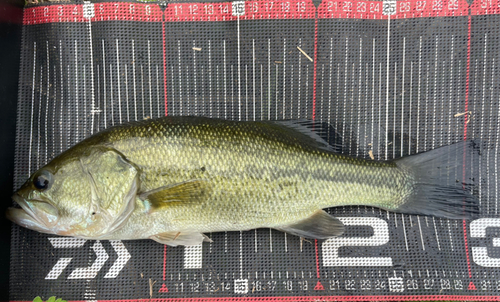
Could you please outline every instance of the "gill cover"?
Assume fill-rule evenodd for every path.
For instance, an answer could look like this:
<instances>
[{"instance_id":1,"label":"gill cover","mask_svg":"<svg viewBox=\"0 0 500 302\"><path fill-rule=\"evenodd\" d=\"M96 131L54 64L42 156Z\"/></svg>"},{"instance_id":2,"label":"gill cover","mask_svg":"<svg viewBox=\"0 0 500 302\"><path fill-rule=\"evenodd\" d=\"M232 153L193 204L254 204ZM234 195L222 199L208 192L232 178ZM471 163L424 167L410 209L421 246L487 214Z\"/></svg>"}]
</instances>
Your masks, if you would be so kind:
<instances>
[{"instance_id":1,"label":"gill cover","mask_svg":"<svg viewBox=\"0 0 500 302\"><path fill-rule=\"evenodd\" d=\"M80 163L91 189L91 198L89 215L88 234L92 239L96 239L117 230L124 225L134 210L135 206L135 198L139 184L138 175L138 169L125 158L122 154L115 150L107 147L97 146L99 147L93 147L88 155L80 158Z\"/></svg>"}]
</instances>

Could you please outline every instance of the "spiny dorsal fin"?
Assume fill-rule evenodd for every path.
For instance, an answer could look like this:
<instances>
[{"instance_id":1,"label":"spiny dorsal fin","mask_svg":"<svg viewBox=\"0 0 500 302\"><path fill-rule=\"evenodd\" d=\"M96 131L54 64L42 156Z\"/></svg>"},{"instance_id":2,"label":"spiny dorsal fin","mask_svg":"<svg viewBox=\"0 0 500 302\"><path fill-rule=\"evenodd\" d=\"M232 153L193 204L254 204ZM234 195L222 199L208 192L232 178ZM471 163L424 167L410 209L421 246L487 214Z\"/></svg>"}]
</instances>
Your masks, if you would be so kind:
<instances>
[{"instance_id":1,"label":"spiny dorsal fin","mask_svg":"<svg viewBox=\"0 0 500 302\"><path fill-rule=\"evenodd\" d=\"M197 202L205 200L206 196L208 193L208 187L206 182L202 180L191 180L184 182L162 187L141 193L139 196L142 200L148 200L151 204L151 209L153 210L168 205L168 203L177 202Z\"/></svg>"},{"instance_id":2,"label":"spiny dorsal fin","mask_svg":"<svg viewBox=\"0 0 500 302\"><path fill-rule=\"evenodd\" d=\"M331 216L322 210L317 210L314 214L307 218L294 224L279 227L278 229L285 232L301 237L313 239L325 239L342 235L344 231L344 226L342 222L336 218Z\"/></svg>"},{"instance_id":3,"label":"spiny dorsal fin","mask_svg":"<svg viewBox=\"0 0 500 302\"><path fill-rule=\"evenodd\" d=\"M325 122L320 122L308 120L284 120L282 121L265 121L259 122L280 128L284 135L290 136L292 138L297 140L301 143L317 148L338 153L341 153L343 147L342 138L338 132L329 124Z\"/></svg>"}]
</instances>

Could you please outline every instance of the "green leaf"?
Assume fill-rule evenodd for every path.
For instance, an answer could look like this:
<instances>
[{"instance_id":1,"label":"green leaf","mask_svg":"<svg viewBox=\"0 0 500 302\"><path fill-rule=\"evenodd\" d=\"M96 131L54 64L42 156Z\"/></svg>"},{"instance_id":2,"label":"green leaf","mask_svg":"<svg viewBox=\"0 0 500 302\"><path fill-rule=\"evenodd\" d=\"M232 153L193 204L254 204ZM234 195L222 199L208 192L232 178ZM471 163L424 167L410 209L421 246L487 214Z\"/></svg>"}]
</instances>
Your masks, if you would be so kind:
<instances>
[{"instance_id":1,"label":"green leaf","mask_svg":"<svg viewBox=\"0 0 500 302\"><path fill-rule=\"evenodd\" d=\"M67 302L67 300L64 300L60 298L57 298L57 301L55 296L53 296L49 298L46 302ZM43 301L40 296L38 296L34 298L33 302L43 302Z\"/></svg>"}]
</instances>

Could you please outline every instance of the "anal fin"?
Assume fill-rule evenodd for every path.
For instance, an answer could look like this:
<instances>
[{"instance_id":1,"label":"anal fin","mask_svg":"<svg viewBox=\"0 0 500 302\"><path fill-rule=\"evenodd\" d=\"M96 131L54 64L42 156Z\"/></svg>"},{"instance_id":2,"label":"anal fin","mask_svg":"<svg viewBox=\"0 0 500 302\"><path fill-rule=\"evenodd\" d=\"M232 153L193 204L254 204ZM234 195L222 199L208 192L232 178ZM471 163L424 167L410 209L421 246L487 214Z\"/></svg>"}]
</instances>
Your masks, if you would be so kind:
<instances>
[{"instance_id":1,"label":"anal fin","mask_svg":"<svg viewBox=\"0 0 500 302\"><path fill-rule=\"evenodd\" d=\"M344 226L342 222L336 218L331 216L322 210L319 210L309 217L294 224L279 227L277 229L288 233L294 235L301 237L313 239L325 239L342 235L344 231Z\"/></svg>"},{"instance_id":2,"label":"anal fin","mask_svg":"<svg viewBox=\"0 0 500 302\"><path fill-rule=\"evenodd\" d=\"M211 242L211 239L205 235L201 233L195 232L167 232L163 233L157 234L150 237L149 238L163 244L171 246L179 246L177 245L187 246L198 245L205 241Z\"/></svg>"}]
</instances>

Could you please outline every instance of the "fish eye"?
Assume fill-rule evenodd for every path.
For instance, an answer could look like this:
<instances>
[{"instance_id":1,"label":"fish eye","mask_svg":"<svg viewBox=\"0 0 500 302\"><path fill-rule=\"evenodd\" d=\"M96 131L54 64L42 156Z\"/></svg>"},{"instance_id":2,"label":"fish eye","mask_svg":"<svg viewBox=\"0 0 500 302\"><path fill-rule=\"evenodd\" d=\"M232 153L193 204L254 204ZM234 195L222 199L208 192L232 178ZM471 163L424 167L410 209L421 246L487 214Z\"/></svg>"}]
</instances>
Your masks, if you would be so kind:
<instances>
[{"instance_id":1,"label":"fish eye","mask_svg":"<svg viewBox=\"0 0 500 302\"><path fill-rule=\"evenodd\" d=\"M42 170L38 172L38 173L34 178L33 183L36 189L43 191L49 189L52 184L53 176L49 171L45 170Z\"/></svg>"}]
</instances>

